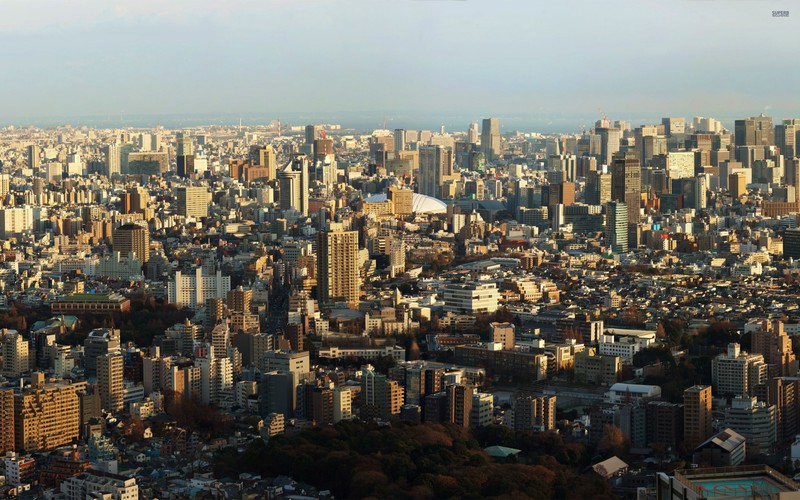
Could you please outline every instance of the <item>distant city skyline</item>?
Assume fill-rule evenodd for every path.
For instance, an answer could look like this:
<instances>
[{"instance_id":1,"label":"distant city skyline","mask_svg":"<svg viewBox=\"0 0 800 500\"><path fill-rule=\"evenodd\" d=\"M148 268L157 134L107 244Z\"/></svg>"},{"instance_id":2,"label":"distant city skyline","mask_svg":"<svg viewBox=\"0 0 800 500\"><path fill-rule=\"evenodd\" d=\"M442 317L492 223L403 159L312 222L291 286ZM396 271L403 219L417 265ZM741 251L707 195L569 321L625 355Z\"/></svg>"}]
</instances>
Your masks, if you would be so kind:
<instances>
[{"instance_id":1,"label":"distant city skyline","mask_svg":"<svg viewBox=\"0 0 800 500\"><path fill-rule=\"evenodd\" d=\"M336 124L342 126L342 130L358 133L367 133L382 129L385 117L387 130L399 129L439 131L443 125L447 133L457 132L466 133L470 123L477 123L480 128L483 118L498 118L501 134L514 133L569 134L580 133L584 127L587 132L602 118L602 114L530 114L506 115L488 114L484 116L466 115L410 113L383 115L379 113L295 113L207 113L142 115L48 116L10 120L0 123L0 127L11 126L51 129L65 126L99 128L124 128L145 129L160 126L170 129L185 129L212 126L234 126L253 127L269 125L273 120L279 120L286 126L301 126L309 124ZM643 125L659 125L666 116L683 117L690 125L694 117L704 117L717 119L733 134L734 120L757 116L762 113L773 118L776 124L795 115L777 113L772 110L712 115L697 113L666 113L643 116L630 116L618 114L607 114L612 123L619 120L627 122L633 128Z\"/></svg>"},{"instance_id":2,"label":"distant city skyline","mask_svg":"<svg viewBox=\"0 0 800 500\"><path fill-rule=\"evenodd\" d=\"M790 33L796 17L773 19L770 4L761 1L643 3L623 0L611 4L587 1L543 3L522 1L316 1L256 0L174 2L139 1L66 3L44 0L7 5L0 9L0 49L5 65L0 84L4 90L0 110L0 124L55 124L91 117L119 117L147 115L275 115L342 116L342 123L353 117L356 127L382 121L382 115L430 116L460 124L453 118L498 116L504 131L539 128L552 122L554 132L588 127L603 111L613 119L657 118L663 116L714 116L731 125L733 118L766 112L777 118L800 116L800 104L796 92L800 68L783 63L795 57L792 43L768 33ZM537 127L514 127L512 116L522 116ZM391 126L416 126L397 118Z\"/></svg>"}]
</instances>

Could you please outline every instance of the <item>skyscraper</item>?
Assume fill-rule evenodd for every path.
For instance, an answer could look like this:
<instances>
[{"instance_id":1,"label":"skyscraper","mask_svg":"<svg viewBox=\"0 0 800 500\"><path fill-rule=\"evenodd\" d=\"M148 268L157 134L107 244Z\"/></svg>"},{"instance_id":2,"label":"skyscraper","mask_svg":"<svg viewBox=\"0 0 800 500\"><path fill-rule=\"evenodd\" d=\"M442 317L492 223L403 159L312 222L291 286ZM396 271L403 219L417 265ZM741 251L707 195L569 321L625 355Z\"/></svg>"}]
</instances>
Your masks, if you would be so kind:
<instances>
[{"instance_id":1,"label":"skyscraper","mask_svg":"<svg viewBox=\"0 0 800 500\"><path fill-rule=\"evenodd\" d=\"M188 177L193 173L194 167L193 141L191 137L187 136L182 133L178 133L176 137L176 161L177 175L181 177Z\"/></svg>"},{"instance_id":2,"label":"skyscraper","mask_svg":"<svg viewBox=\"0 0 800 500\"><path fill-rule=\"evenodd\" d=\"M277 170L276 157L274 149L271 145L263 148L259 149L259 165L267 169L268 174L267 175L268 180L273 180L277 178Z\"/></svg>"},{"instance_id":3,"label":"skyscraper","mask_svg":"<svg viewBox=\"0 0 800 500\"><path fill-rule=\"evenodd\" d=\"M280 196L280 206L281 210L295 210L304 215L308 215L309 173L308 156L300 155L294 158L287 166L278 173Z\"/></svg>"},{"instance_id":4,"label":"skyscraper","mask_svg":"<svg viewBox=\"0 0 800 500\"><path fill-rule=\"evenodd\" d=\"M611 202L606 205L606 243L612 253L624 253L628 251L628 211L625 203L621 202Z\"/></svg>"},{"instance_id":5,"label":"skyscraper","mask_svg":"<svg viewBox=\"0 0 800 500\"><path fill-rule=\"evenodd\" d=\"M41 164L40 147L34 144L35 145L29 145L27 149L28 164L30 169L37 170L40 168Z\"/></svg>"},{"instance_id":6,"label":"skyscraper","mask_svg":"<svg viewBox=\"0 0 800 500\"><path fill-rule=\"evenodd\" d=\"M677 135L684 134L686 129L686 121L684 117L667 117L661 119L667 136L673 136Z\"/></svg>"},{"instance_id":7,"label":"skyscraper","mask_svg":"<svg viewBox=\"0 0 800 500\"><path fill-rule=\"evenodd\" d=\"M789 258L796 259L800 258L800 228L789 228L785 230L783 241L783 256L787 259Z\"/></svg>"},{"instance_id":8,"label":"skyscraper","mask_svg":"<svg viewBox=\"0 0 800 500\"><path fill-rule=\"evenodd\" d=\"M762 146L775 144L775 131L772 118L763 115L735 121L735 134L734 138L736 146Z\"/></svg>"},{"instance_id":9,"label":"skyscraper","mask_svg":"<svg viewBox=\"0 0 800 500\"><path fill-rule=\"evenodd\" d=\"M620 141L622 134L620 130L616 128L600 127L595 129L596 134L600 137L600 164L611 165L614 156L620 149Z\"/></svg>"},{"instance_id":10,"label":"skyscraper","mask_svg":"<svg viewBox=\"0 0 800 500\"><path fill-rule=\"evenodd\" d=\"M208 211L209 193L205 187L190 187L182 186L177 188L176 193L176 198L178 214L185 217L203 218L208 216Z\"/></svg>"},{"instance_id":11,"label":"skyscraper","mask_svg":"<svg viewBox=\"0 0 800 500\"><path fill-rule=\"evenodd\" d=\"M632 224L638 224L641 193L641 170L638 158L635 152L630 151L623 153L619 153L614 156L612 175L612 200L625 203L628 211L628 222Z\"/></svg>"},{"instance_id":12,"label":"skyscraper","mask_svg":"<svg viewBox=\"0 0 800 500\"><path fill-rule=\"evenodd\" d=\"M119 353L108 353L97 358L97 378L98 390L102 407L106 410L113 413L119 412L124 409L123 398L123 356Z\"/></svg>"},{"instance_id":13,"label":"skyscraper","mask_svg":"<svg viewBox=\"0 0 800 500\"><path fill-rule=\"evenodd\" d=\"M687 451L693 450L711 436L712 430L712 390L711 386L706 386L696 385L685 390L683 395L684 409L684 437L685 447Z\"/></svg>"},{"instance_id":14,"label":"skyscraper","mask_svg":"<svg viewBox=\"0 0 800 500\"><path fill-rule=\"evenodd\" d=\"M120 151L118 145L107 145L103 147L103 152L105 164L105 172L106 177L110 178L115 175L119 175L121 173L120 158Z\"/></svg>"},{"instance_id":15,"label":"skyscraper","mask_svg":"<svg viewBox=\"0 0 800 500\"><path fill-rule=\"evenodd\" d=\"M788 160L797 156L796 137L797 130L795 125L791 123L791 120L786 120L781 124L775 126L775 144L779 149L784 158Z\"/></svg>"},{"instance_id":16,"label":"skyscraper","mask_svg":"<svg viewBox=\"0 0 800 500\"><path fill-rule=\"evenodd\" d=\"M499 122L498 118L488 118L483 120L481 135L481 147L487 160L492 161L498 158L502 155L502 149Z\"/></svg>"},{"instance_id":17,"label":"skyscraper","mask_svg":"<svg viewBox=\"0 0 800 500\"><path fill-rule=\"evenodd\" d=\"M433 197L439 197L441 192L441 187L444 179L452 174L452 152L438 145L435 146L424 146L419 149L418 193Z\"/></svg>"},{"instance_id":18,"label":"skyscraper","mask_svg":"<svg viewBox=\"0 0 800 500\"><path fill-rule=\"evenodd\" d=\"M589 171L587 177L585 200L587 204L594 205L602 205L611 201L611 197L612 175L601 171Z\"/></svg>"},{"instance_id":19,"label":"skyscraper","mask_svg":"<svg viewBox=\"0 0 800 500\"><path fill-rule=\"evenodd\" d=\"M346 301L351 308L356 307L359 301L361 280L358 264L358 231L338 231L326 231L318 233L317 248L317 261L318 299L319 303L329 305L337 300Z\"/></svg>"},{"instance_id":20,"label":"skyscraper","mask_svg":"<svg viewBox=\"0 0 800 500\"><path fill-rule=\"evenodd\" d=\"M307 125L305 128L305 144L309 145L313 145L315 140L319 139L320 135L320 128L315 125Z\"/></svg>"},{"instance_id":21,"label":"skyscraper","mask_svg":"<svg viewBox=\"0 0 800 500\"><path fill-rule=\"evenodd\" d=\"M477 122L472 122L469 126L467 137L467 142L470 144L477 144L479 135Z\"/></svg>"},{"instance_id":22,"label":"skyscraper","mask_svg":"<svg viewBox=\"0 0 800 500\"><path fill-rule=\"evenodd\" d=\"M146 227L131 223L128 223L113 230L112 235L112 246L114 252L119 252L122 257L127 257L131 252L135 254L136 258L145 264L149 259L149 231Z\"/></svg>"},{"instance_id":23,"label":"skyscraper","mask_svg":"<svg viewBox=\"0 0 800 500\"><path fill-rule=\"evenodd\" d=\"M406 140L406 133L404 129L394 129L394 148L395 152L405 150Z\"/></svg>"}]
</instances>

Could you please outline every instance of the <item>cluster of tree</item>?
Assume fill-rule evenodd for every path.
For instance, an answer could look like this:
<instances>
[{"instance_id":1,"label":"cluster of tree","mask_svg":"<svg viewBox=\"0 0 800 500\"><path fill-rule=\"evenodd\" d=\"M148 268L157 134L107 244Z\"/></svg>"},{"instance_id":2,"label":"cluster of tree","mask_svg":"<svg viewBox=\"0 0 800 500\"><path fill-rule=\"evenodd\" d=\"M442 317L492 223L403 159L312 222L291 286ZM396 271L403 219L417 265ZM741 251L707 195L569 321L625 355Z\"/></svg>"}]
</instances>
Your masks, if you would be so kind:
<instances>
[{"instance_id":1,"label":"cluster of tree","mask_svg":"<svg viewBox=\"0 0 800 500\"><path fill-rule=\"evenodd\" d=\"M711 321L709 326L689 332L684 321L677 318L660 321L657 330L657 338L664 342L663 346L652 347L640 350L633 358L633 366L639 368L660 363L663 373L645 377L644 383L661 386L663 399L673 402L681 402L684 389L696 384L711 384L711 361L717 355L725 351L730 342L739 342L743 349L749 349L750 345L749 335L740 336L735 327L730 321ZM672 349L686 350L686 355L678 359L674 359Z\"/></svg>"},{"instance_id":2,"label":"cluster of tree","mask_svg":"<svg viewBox=\"0 0 800 500\"><path fill-rule=\"evenodd\" d=\"M228 434L233 417L220 413L211 405L203 404L197 396L187 397L164 389L164 400L165 412L174 419L178 426L190 430L197 431L208 436L223 436Z\"/></svg>"},{"instance_id":3,"label":"cluster of tree","mask_svg":"<svg viewBox=\"0 0 800 500\"><path fill-rule=\"evenodd\" d=\"M483 451L483 444L468 430L449 425L405 425L379 426L358 421L344 421L334 426L322 427L274 437L266 444L257 439L242 455L232 448L221 450L215 457L214 466L217 477L234 476L242 472L258 473L267 478L284 474L322 489L330 489L335 496L349 498L481 498L495 496L527 498L592 498L608 496L607 484L593 476L580 474L576 465L585 461L582 450L565 445L556 437L543 437L547 444L534 444L537 438L531 433L523 445L527 451L538 450L543 453L530 453L517 462L497 463ZM481 438L488 441L496 437L506 444L519 445L511 430L500 431L493 437L490 431L482 431Z\"/></svg>"},{"instance_id":4,"label":"cluster of tree","mask_svg":"<svg viewBox=\"0 0 800 500\"><path fill-rule=\"evenodd\" d=\"M396 366L397 362L392 356L385 355L381 355L376 358L371 360L361 357L351 357L333 359L323 358L319 358L319 362L327 366L340 366L361 367L369 364L373 366L377 372L384 374L388 374L389 370L395 366Z\"/></svg>"},{"instance_id":5,"label":"cluster of tree","mask_svg":"<svg viewBox=\"0 0 800 500\"><path fill-rule=\"evenodd\" d=\"M647 366L660 365L661 372L656 374L649 374L645 376L644 383L650 385L659 385L662 390L662 397L670 402L681 403L683 399L683 390L696 384L710 383L710 361L706 367L705 358L681 357L678 361L674 358L669 347L665 346L657 346L643 349L634 355L633 366L639 368Z\"/></svg>"},{"instance_id":6,"label":"cluster of tree","mask_svg":"<svg viewBox=\"0 0 800 500\"><path fill-rule=\"evenodd\" d=\"M0 325L4 328L14 329L20 332L26 332L28 328L34 324L35 322L48 319L50 316L46 308L33 308L21 303L14 302L7 309L0 311Z\"/></svg>"}]
</instances>

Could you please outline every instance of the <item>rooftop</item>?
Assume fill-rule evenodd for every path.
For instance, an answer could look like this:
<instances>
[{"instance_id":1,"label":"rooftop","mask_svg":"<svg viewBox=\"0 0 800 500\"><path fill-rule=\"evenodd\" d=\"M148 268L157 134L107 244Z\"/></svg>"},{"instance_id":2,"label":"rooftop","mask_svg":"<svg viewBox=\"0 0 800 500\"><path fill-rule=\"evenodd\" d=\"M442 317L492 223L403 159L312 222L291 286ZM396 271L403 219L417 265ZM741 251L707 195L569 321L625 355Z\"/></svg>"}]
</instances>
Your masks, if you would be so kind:
<instances>
[{"instance_id":1,"label":"rooftop","mask_svg":"<svg viewBox=\"0 0 800 500\"><path fill-rule=\"evenodd\" d=\"M78 293L76 294L71 294L63 296L60 300L67 302L106 302L110 301L119 302L126 300L124 296L115 293L107 294Z\"/></svg>"},{"instance_id":2,"label":"rooftop","mask_svg":"<svg viewBox=\"0 0 800 500\"><path fill-rule=\"evenodd\" d=\"M755 497L772 498L780 493L800 491L800 484L799 484L766 465L750 465L714 468L694 469L675 471L674 478L696 492L700 496L706 498L734 498Z\"/></svg>"}]
</instances>

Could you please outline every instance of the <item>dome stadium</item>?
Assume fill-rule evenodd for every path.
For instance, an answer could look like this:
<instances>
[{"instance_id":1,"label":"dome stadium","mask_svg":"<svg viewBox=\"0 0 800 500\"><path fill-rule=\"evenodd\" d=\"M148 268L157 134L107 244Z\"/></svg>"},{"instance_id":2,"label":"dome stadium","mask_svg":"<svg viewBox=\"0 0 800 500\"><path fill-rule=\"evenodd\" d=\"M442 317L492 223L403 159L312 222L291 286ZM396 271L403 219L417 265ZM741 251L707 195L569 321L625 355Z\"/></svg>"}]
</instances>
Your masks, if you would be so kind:
<instances>
[{"instance_id":1,"label":"dome stadium","mask_svg":"<svg viewBox=\"0 0 800 500\"><path fill-rule=\"evenodd\" d=\"M416 193L413 193L412 198L412 209L415 213L426 214L435 214L446 213L447 209L447 205L443 202L433 197ZM377 194L364 199L368 202L377 202L377 203L386 201L388 195L384 194Z\"/></svg>"}]
</instances>

